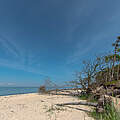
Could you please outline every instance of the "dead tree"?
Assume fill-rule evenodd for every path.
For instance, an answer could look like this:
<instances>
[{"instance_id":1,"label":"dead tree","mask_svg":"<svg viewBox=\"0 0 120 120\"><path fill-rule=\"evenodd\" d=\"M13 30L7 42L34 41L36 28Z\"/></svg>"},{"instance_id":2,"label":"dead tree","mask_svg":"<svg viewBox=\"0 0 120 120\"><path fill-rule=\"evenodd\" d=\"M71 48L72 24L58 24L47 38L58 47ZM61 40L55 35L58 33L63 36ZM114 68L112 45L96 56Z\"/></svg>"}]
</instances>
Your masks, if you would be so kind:
<instances>
[{"instance_id":1,"label":"dead tree","mask_svg":"<svg viewBox=\"0 0 120 120\"><path fill-rule=\"evenodd\" d=\"M97 107L97 103L88 102L82 101L78 102L73 102L60 104L55 104L59 106L72 105L85 105Z\"/></svg>"},{"instance_id":2,"label":"dead tree","mask_svg":"<svg viewBox=\"0 0 120 120\"><path fill-rule=\"evenodd\" d=\"M104 108L106 107L103 107L107 104L111 104L112 102L111 98L109 96L101 95L98 101L98 103L88 102L84 101L76 102L65 103L59 104L55 104L59 106L73 105L83 105L92 106L96 108L96 112L102 113L103 111L104 113Z\"/></svg>"}]
</instances>

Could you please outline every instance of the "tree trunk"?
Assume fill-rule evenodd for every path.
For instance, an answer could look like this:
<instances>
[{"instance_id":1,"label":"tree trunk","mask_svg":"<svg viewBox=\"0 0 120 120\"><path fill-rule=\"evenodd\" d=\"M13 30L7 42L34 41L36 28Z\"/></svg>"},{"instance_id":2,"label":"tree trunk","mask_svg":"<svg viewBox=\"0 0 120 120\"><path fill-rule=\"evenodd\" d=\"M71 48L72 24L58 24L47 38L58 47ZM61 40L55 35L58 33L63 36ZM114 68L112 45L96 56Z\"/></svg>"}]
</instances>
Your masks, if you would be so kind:
<instances>
[{"instance_id":1,"label":"tree trunk","mask_svg":"<svg viewBox=\"0 0 120 120\"><path fill-rule=\"evenodd\" d=\"M117 75L117 80L119 80L119 64L118 62L118 66Z\"/></svg>"},{"instance_id":2,"label":"tree trunk","mask_svg":"<svg viewBox=\"0 0 120 120\"><path fill-rule=\"evenodd\" d=\"M82 101L80 102L73 102L69 103L57 104L55 104L59 106L70 105L83 105L94 106L95 107L99 104L95 103Z\"/></svg>"},{"instance_id":3,"label":"tree trunk","mask_svg":"<svg viewBox=\"0 0 120 120\"><path fill-rule=\"evenodd\" d=\"M113 64L112 73L112 80L114 80L115 67L116 57L116 51L117 53L116 49L117 50L115 46L115 52L113 60Z\"/></svg>"}]
</instances>

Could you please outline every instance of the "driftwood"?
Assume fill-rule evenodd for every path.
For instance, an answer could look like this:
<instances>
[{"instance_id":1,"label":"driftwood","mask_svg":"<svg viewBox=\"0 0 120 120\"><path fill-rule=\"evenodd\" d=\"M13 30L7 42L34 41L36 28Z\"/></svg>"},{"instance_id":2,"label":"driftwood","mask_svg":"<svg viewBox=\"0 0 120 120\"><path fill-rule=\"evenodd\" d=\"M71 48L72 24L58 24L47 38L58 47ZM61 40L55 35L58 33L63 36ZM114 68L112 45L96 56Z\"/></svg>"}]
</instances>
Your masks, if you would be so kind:
<instances>
[{"instance_id":1,"label":"driftwood","mask_svg":"<svg viewBox=\"0 0 120 120\"><path fill-rule=\"evenodd\" d=\"M59 106L70 105L85 105L97 107L98 104L96 103L88 102L83 101L79 102L73 102L69 103L57 104L55 104Z\"/></svg>"},{"instance_id":2,"label":"driftwood","mask_svg":"<svg viewBox=\"0 0 120 120\"><path fill-rule=\"evenodd\" d=\"M99 99L98 98L98 103L86 102L87 101L74 102L59 104L55 104L59 106L72 105L83 105L92 106L96 108L96 112L103 113L104 111L104 107L107 103L108 104L110 105L112 102L111 97L105 95L101 95Z\"/></svg>"},{"instance_id":3,"label":"driftwood","mask_svg":"<svg viewBox=\"0 0 120 120\"><path fill-rule=\"evenodd\" d=\"M58 95L71 96L79 96L81 94L75 93L67 93L69 94L65 93L50 93L48 94L54 95Z\"/></svg>"},{"instance_id":4,"label":"driftwood","mask_svg":"<svg viewBox=\"0 0 120 120\"><path fill-rule=\"evenodd\" d=\"M102 87L93 92L93 96L95 99L96 97L98 101L97 102L99 103L87 102L88 101L73 102L67 103L57 104L55 104L59 106L72 105L83 105L92 106L96 108L96 112L101 113L103 113L105 111L104 107L106 104L110 104L112 103L111 98L112 97L110 97L106 95L105 96L106 90ZM43 86L41 86L39 90L40 94L41 92L44 93L45 93L53 95L63 95L72 96L76 96L87 94L86 91L84 91L80 93L72 92L68 90L58 90L60 89L46 91L45 87ZM120 90L116 89L114 91L110 90L109 92L107 88L107 94L109 94L110 96L111 92L115 95L118 95L120 92Z\"/></svg>"}]
</instances>

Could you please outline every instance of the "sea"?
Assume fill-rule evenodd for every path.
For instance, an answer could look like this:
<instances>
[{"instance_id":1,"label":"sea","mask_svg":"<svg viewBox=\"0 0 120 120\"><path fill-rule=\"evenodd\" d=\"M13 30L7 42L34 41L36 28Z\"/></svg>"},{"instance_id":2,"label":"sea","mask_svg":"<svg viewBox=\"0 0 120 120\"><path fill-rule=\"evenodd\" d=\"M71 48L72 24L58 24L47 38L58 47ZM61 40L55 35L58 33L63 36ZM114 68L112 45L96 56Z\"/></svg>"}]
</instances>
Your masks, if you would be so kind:
<instances>
[{"instance_id":1,"label":"sea","mask_svg":"<svg viewBox=\"0 0 120 120\"><path fill-rule=\"evenodd\" d=\"M38 91L39 87L0 87L0 96L6 96L10 95L23 94L34 93L38 93ZM75 87L67 87L63 86L65 87L57 87L60 89L71 89ZM57 88L51 87L47 87L46 90L54 90Z\"/></svg>"},{"instance_id":2,"label":"sea","mask_svg":"<svg viewBox=\"0 0 120 120\"><path fill-rule=\"evenodd\" d=\"M0 87L0 96L6 96L11 95L22 94L33 93L37 93L38 91L38 87Z\"/></svg>"}]
</instances>

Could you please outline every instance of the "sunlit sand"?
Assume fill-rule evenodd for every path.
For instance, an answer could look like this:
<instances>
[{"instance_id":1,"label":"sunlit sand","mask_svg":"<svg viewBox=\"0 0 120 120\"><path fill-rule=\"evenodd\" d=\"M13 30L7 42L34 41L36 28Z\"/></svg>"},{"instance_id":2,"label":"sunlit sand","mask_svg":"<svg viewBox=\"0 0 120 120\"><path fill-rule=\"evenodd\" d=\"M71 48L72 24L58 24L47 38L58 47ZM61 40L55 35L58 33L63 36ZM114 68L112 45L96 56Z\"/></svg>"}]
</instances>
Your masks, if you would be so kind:
<instances>
[{"instance_id":1,"label":"sunlit sand","mask_svg":"<svg viewBox=\"0 0 120 120\"><path fill-rule=\"evenodd\" d=\"M77 98L69 96L57 95L39 95L36 93L33 94L24 94L18 95L4 96L0 96L0 120L93 120L92 118L88 116L86 112L91 110L90 109L88 106L79 105L75 106L68 106L64 107L56 106L55 104L59 103L74 102L81 101Z\"/></svg>"}]
</instances>

